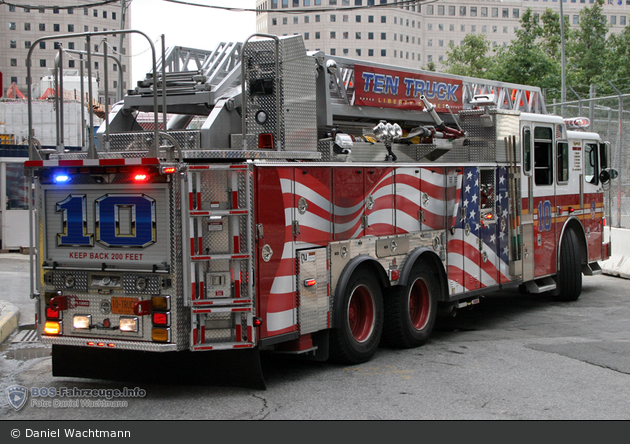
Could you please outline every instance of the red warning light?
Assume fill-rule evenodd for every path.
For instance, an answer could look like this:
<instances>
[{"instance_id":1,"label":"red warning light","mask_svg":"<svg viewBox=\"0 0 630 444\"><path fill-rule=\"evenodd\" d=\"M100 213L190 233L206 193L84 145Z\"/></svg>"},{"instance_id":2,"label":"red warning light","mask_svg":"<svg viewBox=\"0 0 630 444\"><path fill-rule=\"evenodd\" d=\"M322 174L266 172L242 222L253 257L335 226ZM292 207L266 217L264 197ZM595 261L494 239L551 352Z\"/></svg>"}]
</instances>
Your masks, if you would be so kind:
<instances>
[{"instance_id":1,"label":"red warning light","mask_svg":"<svg viewBox=\"0 0 630 444\"><path fill-rule=\"evenodd\" d=\"M176 171L176 167L163 167L162 170L163 174L174 174Z\"/></svg>"},{"instance_id":2,"label":"red warning light","mask_svg":"<svg viewBox=\"0 0 630 444\"><path fill-rule=\"evenodd\" d=\"M139 173L134 175L134 180L137 182L146 182L149 178L149 176L145 173Z\"/></svg>"}]
</instances>

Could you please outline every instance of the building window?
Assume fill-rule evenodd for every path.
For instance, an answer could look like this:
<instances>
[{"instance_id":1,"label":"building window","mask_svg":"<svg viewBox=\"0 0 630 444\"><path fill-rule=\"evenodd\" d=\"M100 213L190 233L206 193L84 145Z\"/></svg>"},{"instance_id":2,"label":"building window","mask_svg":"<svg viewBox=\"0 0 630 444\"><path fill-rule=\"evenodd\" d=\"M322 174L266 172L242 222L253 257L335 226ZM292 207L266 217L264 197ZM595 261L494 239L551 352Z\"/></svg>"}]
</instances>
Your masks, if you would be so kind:
<instances>
[{"instance_id":1,"label":"building window","mask_svg":"<svg viewBox=\"0 0 630 444\"><path fill-rule=\"evenodd\" d=\"M87 15L85 16L89 15L89 12L87 7L84 7L84 15Z\"/></svg>"},{"instance_id":2,"label":"building window","mask_svg":"<svg viewBox=\"0 0 630 444\"><path fill-rule=\"evenodd\" d=\"M520 13L518 8L514 8L513 11L513 18L514 18L518 19L520 15Z\"/></svg>"},{"instance_id":3,"label":"building window","mask_svg":"<svg viewBox=\"0 0 630 444\"><path fill-rule=\"evenodd\" d=\"M320 22L320 15L315 15L315 22Z\"/></svg>"},{"instance_id":4,"label":"building window","mask_svg":"<svg viewBox=\"0 0 630 444\"><path fill-rule=\"evenodd\" d=\"M283 25L287 25L288 23L288 19L287 17L283 17Z\"/></svg>"},{"instance_id":5,"label":"building window","mask_svg":"<svg viewBox=\"0 0 630 444\"><path fill-rule=\"evenodd\" d=\"M9 12L15 12L16 10L16 9L14 5L9 5Z\"/></svg>"},{"instance_id":6,"label":"building window","mask_svg":"<svg viewBox=\"0 0 630 444\"><path fill-rule=\"evenodd\" d=\"M74 50L75 48L74 42L68 42L68 49L70 49ZM114 67L116 66L115 64Z\"/></svg>"},{"instance_id":7,"label":"building window","mask_svg":"<svg viewBox=\"0 0 630 444\"><path fill-rule=\"evenodd\" d=\"M98 13L97 9L94 9L93 11L93 15L94 17L98 17Z\"/></svg>"},{"instance_id":8,"label":"building window","mask_svg":"<svg viewBox=\"0 0 630 444\"><path fill-rule=\"evenodd\" d=\"M374 16L370 15L369 17L368 15L368 23L374 23Z\"/></svg>"},{"instance_id":9,"label":"building window","mask_svg":"<svg viewBox=\"0 0 630 444\"><path fill-rule=\"evenodd\" d=\"M40 67L46 67L46 61L45 59L41 59L40 62Z\"/></svg>"},{"instance_id":10,"label":"building window","mask_svg":"<svg viewBox=\"0 0 630 444\"><path fill-rule=\"evenodd\" d=\"M361 39L361 32L356 32L355 34L355 38L357 39Z\"/></svg>"},{"instance_id":11,"label":"building window","mask_svg":"<svg viewBox=\"0 0 630 444\"><path fill-rule=\"evenodd\" d=\"M615 17L614 15L610 17L610 24L612 25L616 25L616 15Z\"/></svg>"},{"instance_id":12,"label":"building window","mask_svg":"<svg viewBox=\"0 0 630 444\"><path fill-rule=\"evenodd\" d=\"M336 39L336 32L334 31L330 31L330 39Z\"/></svg>"},{"instance_id":13,"label":"building window","mask_svg":"<svg viewBox=\"0 0 630 444\"><path fill-rule=\"evenodd\" d=\"M305 40L309 40L310 34L309 36L309 32L305 32L304 34L304 38Z\"/></svg>"},{"instance_id":14,"label":"building window","mask_svg":"<svg viewBox=\"0 0 630 444\"><path fill-rule=\"evenodd\" d=\"M448 15L451 16L455 16L456 8L454 5L450 5L448 9Z\"/></svg>"},{"instance_id":15,"label":"building window","mask_svg":"<svg viewBox=\"0 0 630 444\"><path fill-rule=\"evenodd\" d=\"M10 66L15 67L17 66L17 59L10 59Z\"/></svg>"},{"instance_id":16,"label":"building window","mask_svg":"<svg viewBox=\"0 0 630 444\"><path fill-rule=\"evenodd\" d=\"M360 15L356 15L355 20L358 23L362 22L361 21L361 17Z\"/></svg>"},{"instance_id":17,"label":"building window","mask_svg":"<svg viewBox=\"0 0 630 444\"><path fill-rule=\"evenodd\" d=\"M271 0L271 9L277 9L278 7L278 0Z\"/></svg>"},{"instance_id":18,"label":"building window","mask_svg":"<svg viewBox=\"0 0 630 444\"><path fill-rule=\"evenodd\" d=\"M44 23L40 23L39 26L39 31L45 31L45 25Z\"/></svg>"},{"instance_id":19,"label":"building window","mask_svg":"<svg viewBox=\"0 0 630 444\"><path fill-rule=\"evenodd\" d=\"M620 25L625 26L626 24L626 17L627 16L623 15L621 16L620 17Z\"/></svg>"},{"instance_id":20,"label":"building window","mask_svg":"<svg viewBox=\"0 0 630 444\"><path fill-rule=\"evenodd\" d=\"M472 17L476 17L477 15L477 7L470 7L470 14Z\"/></svg>"},{"instance_id":21,"label":"building window","mask_svg":"<svg viewBox=\"0 0 630 444\"><path fill-rule=\"evenodd\" d=\"M373 40L374 38L374 33L372 32L368 32L368 38L369 40Z\"/></svg>"},{"instance_id":22,"label":"building window","mask_svg":"<svg viewBox=\"0 0 630 444\"><path fill-rule=\"evenodd\" d=\"M68 67L70 68L74 68L75 66L75 61L73 60L69 60L68 63Z\"/></svg>"},{"instance_id":23,"label":"building window","mask_svg":"<svg viewBox=\"0 0 630 444\"><path fill-rule=\"evenodd\" d=\"M509 9L507 8L503 8L502 11L502 17L505 18L509 18Z\"/></svg>"},{"instance_id":24,"label":"building window","mask_svg":"<svg viewBox=\"0 0 630 444\"><path fill-rule=\"evenodd\" d=\"M30 49L31 47L31 41L26 41L24 42L25 46L25 49Z\"/></svg>"},{"instance_id":25,"label":"building window","mask_svg":"<svg viewBox=\"0 0 630 444\"><path fill-rule=\"evenodd\" d=\"M438 5L437 12L438 15L445 15L445 12L444 5Z\"/></svg>"},{"instance_id":26,"label":"building window","mask_svg":"<svg viewBox=\"0 0 630 444\"><path fill-rule=\"evenodd\" d=\"M359 58L361 55L361 49L356 49L356 54Z\"/></svg>"},{"instance_id":27,"label":"building window","mask_svg":"<svg viewBox=\"0 0 630 444\"><path fill-rule=\"evenodd\" d=\"M315 33L315 39L320 39L320 32L318 31L316 32Z\"/></svg>"},{"instance_id":28,"label":"building window","mask_svg":"<svg viewBox=\"0 0 630 444\"><path fill-rule=\"evenodd\" d=\"M112 12L112 19L115 20L116 20L116 12Z\"/></svg>"},{"instance_id":29,"label":"building window","mask_svg":"<svg viewBox=\"0 0 630 444\"><path fill-rule=\"evenodd\" d=\"M277 24L277 18L272 18L272 26L276 26Z\"/></svg>"},{"instance_id":30,"label":"building window","mask_svg":"<svg viewBox=\"0 0 630 444\"><path fill-rule=\"evenodd\" d=\"M336 56L336 48L331 48L330 50L330 54L334 56L335 54Z\"/></svg>"},{"instance_id":31,"label":"building window","mask_svg":"<svg viewBox=\"0 0 630 444\"><path fill-rule=\"evenodd\" d=\"M10 48L17 48L17 41L15 40L11 40L10 43Z\"/></svg>"},{"instance_id":32,"label":"building window","mask_svg":"<svg viewBox=\"0 0 630 444\"><path fill-rule=\"evenodd\" d=\"M386 57L386 49L381 49L381 55L382 57Z\"/></svg>"},{"instance_id":33,"label":"building window","mask_svg":"<svg viewBox=\"0 0 630 444\"><path fill-rule=\"evenodd\" d=\"M58 7L54 7L53 9L53 13L55 14L59 14L59 9Z\"/></svg>"},{"instance_id":34,"label":"building window","mask_svg":"<svg viewBox=\"0 0 630 444\"><path fill-rule=\"evenodd\" d=\"M368 49L368 55L369 57L373 57L374 55L374 50L372 49Z\"/></svg>"},{"instance_id":35,"label":"building window","mask_svg":"<svg viewBox=\"0 0 630 444\"><path fill-rule=\"evenodd\" d=\"M460 16L466 16L466 6L460 6Z\"/></svg>"},{"instance_id":36,"label":"building window","mask_svg":"<svg viewBox=\"0 0 630 444\"><path fill-rule=\"evenodd\" d=\"M39 48L42 49L46 49L46 43L45 41L41 41L39 44Z\"/></svg>"},{"instance_id":37,"label":"building window","mask_svg":"<svg viewBox=\"0 0 630 444\"><path fill-rule=\"evenodd\" d=\"M343 32L343 39L348 39L349 37L349 33L347 32Z\"/></svg>"},{"instance_id":38,"label":"building window","mask_svg":"<svg viewBox=\"0 0 630 444\"><path fill-rule=\"evenodd\" d=\"M387 33L383 32L381 34L381 40L386 40L386 34Z\"/></svg>"},{"instance_id":39,"label":"building window","mask_svg":"<svg viewBox=\"0 0 630 444\"><path fill-rule=\"evenodd\" d=\"M305 17L304 15L304 23L308 23L310 22L310 18L307 14Z\"/></svg>"},{"instance_id":40,"label":"building window","mask_svg":"<svg viewBox=\"0 0 630 444\"><path fill-rule=\"evenodd\" d=\"M381 16L381 23L386 23L387 21L387 17L385 16Z\"/></svg>"},{"instance_id":41,"label":"building window","mask_svg":"<svg viewBox=\"0 0 630 444\"><path fill-rule=\"evenodd\" d=\"M69 13L67 14L74 14L74 9L72 8L68 8L67 12Z\"/></svg>"},{"instance_id":42,"label":"building window","mask_svg":"<svg viewBox=\"0 0 630 444\"><path fill-rule=\"evenodd\" d=\"M60 25L58 24L54 24L53 27L54 32L60 32Z\"/></svg>"},{"instance_id":43,"label":"building window","mask_svg":"<svg viewBox=\"0 0 630 444\"><path fill-rule=\"evenodd\" d=\"M480 13L481 17L487 17L488 15L488 8L486 7L481 7L481 11Z\"/></svg>"},{"instance_id":44,"label":"building window","mask_svg":"<svg viewBox=\"0 0 630 444\"><path fill-rule=\"evenodd\" d=\"M69 32L73 33L74 31L74 24L68 24L68 32Z\"/></svg>"},{"instance_id":45,"label":"building window","mask_svg":"<svg viewBox=\"0 0 630 444\"><path fill-rule=\"evenodd\" d=\"M26 31L30 31L31 29L31 24L29 23L24 23L24 30Z\"/></svg>"},{"instance_id":46,"label":"building window","mask_svg":"<svg viewBox=\"0 0 630 444\"><path fill-rule=\"evenodd\" d=\"M349 16L346 14L345 13L342 17L342 21L344 22L348 22L349 20Z\"/></svg>"},{"instance_id":47,"label":"building window","mask_svg":"<svg viewBox=\"0 0 630 444\"><path fill-rule=\"evenodd\" d=\"M330 17L330 22L336 22L336 16L335 14L331 14Z\"/></svg>"},{"instance_id":48,"label":"building window","mask_svg":"<svg viewBox=\"0 0 630 444\"><path fill-rule=\"evenodd\" d=\"M492 17L498 18L498 8L491 8Z\"/></svg>"},{"instance_id":49,"label":"building window","mask_svg":"<svg viewBox=\"0 0 630 444\"><path fill-rule=\"evenodd\" d=\"M293 24L298 24L299 22L298 18L299 19L296 15L296 17L293 17Z\"/></svg>"}]
</instances>

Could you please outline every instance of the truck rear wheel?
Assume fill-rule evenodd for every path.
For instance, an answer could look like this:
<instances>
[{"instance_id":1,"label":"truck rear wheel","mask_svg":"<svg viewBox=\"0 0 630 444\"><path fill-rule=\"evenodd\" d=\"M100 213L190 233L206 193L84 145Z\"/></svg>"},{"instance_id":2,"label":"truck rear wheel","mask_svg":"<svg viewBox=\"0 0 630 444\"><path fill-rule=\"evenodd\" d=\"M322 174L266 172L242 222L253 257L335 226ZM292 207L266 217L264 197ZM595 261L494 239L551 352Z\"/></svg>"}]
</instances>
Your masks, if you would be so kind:
<instances>
[{"instance_id":1,"label":"truck rear wheel","mask_svg":"<svg viewBox=\"0 0 630 444\"><path fill-rule=\"evenodd\" d=\"M383 325L383 305L381 288L376 278L365 270L359 269L353 274L342 294L340 300L336 301L334 315L334 328L331 332L330 343L330 356L332 361L344 364L358 364L370 360L377 350L381 337Z\"/></svg>"},{"instance_id":2,"label":"truck rear wheel","mask_svg":"<svg viewBox=\"0 0 630 444\"><path fill-rule=\"evenodd\" d=\"M557 289L555 293L557 300L564 301L574 301L578 299L581 293L582 285L582 278L579 241L574 230L568 230L564 236L562 242L560 249L560 268L557 274Z\"/></svg>"},{"instance_id":3,"label":"truck rear wheel","mask_svg":"<svg viewBox=\"0 0 630 444\"><path fill-rule=\"evenodd\" d=\"M434 327L437 309L437 299L438 287L431 269L424 264L420 263L415 265L409 276L408 285L398 288L384 301L385 317L385 323L383 335L383 342L387 345L399 348L410 348L422 345L429 339Z\"/></svg>"}]
</instances>

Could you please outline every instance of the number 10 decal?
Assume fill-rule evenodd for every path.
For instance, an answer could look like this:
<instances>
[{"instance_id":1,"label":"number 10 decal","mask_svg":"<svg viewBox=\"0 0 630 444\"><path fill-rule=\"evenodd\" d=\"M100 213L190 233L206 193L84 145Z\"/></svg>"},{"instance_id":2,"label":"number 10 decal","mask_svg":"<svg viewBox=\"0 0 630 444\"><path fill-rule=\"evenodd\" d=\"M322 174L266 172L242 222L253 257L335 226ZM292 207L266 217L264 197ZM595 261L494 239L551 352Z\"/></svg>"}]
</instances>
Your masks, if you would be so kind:
<instances>
[{"instance_id":1,"label":"number 10 decal","mask_svg":"<svg viewBox=\"0 0 630 444\"><path fill-rule=\"evenodd\" d=\"M538 209L539 231L550 231L552 223L552 210L550 200L543 201L539 202Z\"/></svg>"},{"instance_id":2,"label":"number 10 decal","mask_svg":"<svg viewBox=\"0 0 630 444\"><path fill-rule=\"evenodd\" d=\"M144 248L156 242L156 203L154 199L143 194L139 195L129 194L112 194L103 196L95 200L94 204L95 216L95 234L88 234L87 213L87 200L85 195L70 195L62 201L56 204L56 211L62 213L62 222L63 232L57 234L57 246L94 246L94 236L98 243L106 247L137 247Z\"/></svg>"}]
</instances>

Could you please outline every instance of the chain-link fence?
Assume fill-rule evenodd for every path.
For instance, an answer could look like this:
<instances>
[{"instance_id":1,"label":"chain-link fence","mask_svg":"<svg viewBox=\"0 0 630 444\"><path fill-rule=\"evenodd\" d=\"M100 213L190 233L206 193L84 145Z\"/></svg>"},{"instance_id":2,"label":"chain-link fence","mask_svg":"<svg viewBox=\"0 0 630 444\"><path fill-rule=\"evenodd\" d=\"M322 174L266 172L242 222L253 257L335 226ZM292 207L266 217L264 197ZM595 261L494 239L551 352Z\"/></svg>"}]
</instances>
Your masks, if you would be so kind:
<instances>
[{"instance_id":1,"label":"chain-link fence","mask_svg":"<svg viewBox=\"0 0 630 444\"><path fill-rule=\"evenodd\" d=\"M600 134L603 140L610 143L610 152L609 167L618 171L619 176L606 185L605 210L607 225L620 228L630 228L630 123L630 94L602 95L598 96L591 93L590 97L582 98L578 100L547 104L547 112L560 115L566 118L581 117L589 117L591 124L589 130Z\"/></svg>"}]
</instances>

